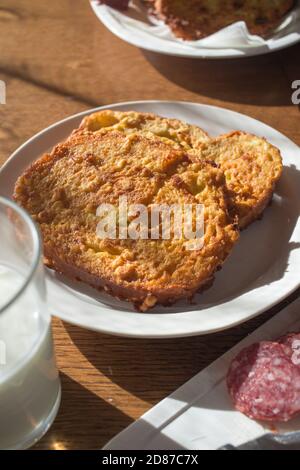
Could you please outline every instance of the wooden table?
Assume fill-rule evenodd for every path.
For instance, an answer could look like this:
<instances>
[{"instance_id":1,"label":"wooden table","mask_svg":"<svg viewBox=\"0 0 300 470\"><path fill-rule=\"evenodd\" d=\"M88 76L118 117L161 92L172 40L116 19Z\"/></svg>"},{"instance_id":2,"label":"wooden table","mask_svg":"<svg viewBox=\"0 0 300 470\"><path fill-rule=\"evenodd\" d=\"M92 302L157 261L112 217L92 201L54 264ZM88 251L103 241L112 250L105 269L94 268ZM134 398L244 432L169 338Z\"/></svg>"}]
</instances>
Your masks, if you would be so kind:
<instances>
[{"instance_id":1,"label":"wooden table","mask_svg":"<svg viewBox=\"0 0 300 470\"><path fill-rule=\"evenodd\" d=\"M291 82L300 78L300 45L268 56L239 60L217 61L190 60L161 56L134 48L115 37L101 25L94 15L87 0L53 0L49 2L37 0L0 0L0 78L7 83L7 105L0 105L0 164L5 161L13 150L38 131L62 118L95 106L131 100L183 100L220 106L244 113L259 119L276 128L300 145L299 108L291 103ZM96 334L54 319L53 326L58 362L61 373L63 392L62 406L55 423L50 431L35 448L42 449L97 449L169 394L281 309L281 305L271 311L237 328L208 337L157 341L125 339ZM299 296L299 290L285 304Z\"/></svg>"}]
</instances>

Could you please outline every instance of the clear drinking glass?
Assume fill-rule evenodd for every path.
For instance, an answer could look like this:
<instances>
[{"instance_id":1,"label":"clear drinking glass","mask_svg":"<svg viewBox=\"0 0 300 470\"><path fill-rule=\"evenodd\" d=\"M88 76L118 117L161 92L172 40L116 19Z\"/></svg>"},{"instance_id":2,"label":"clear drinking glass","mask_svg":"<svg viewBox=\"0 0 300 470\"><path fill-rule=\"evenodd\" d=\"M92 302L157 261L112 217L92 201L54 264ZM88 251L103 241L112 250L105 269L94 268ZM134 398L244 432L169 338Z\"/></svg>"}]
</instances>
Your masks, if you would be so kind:
<instances>
[{"instance_id":1,"label":"clear drinking glass","mask_svg":"<svg viewBox=\"0 0 300 470\"><path fill-rule=\"evenodd\" d=\"M0 449L22 449L30 447L42 437L51 425L57 413L60 403L61 391L59 377L55 359L51 329L51 319L47 310L41 244L39 233L33 222L27 214L13 202L0 197Z\"/></svg>"}]
</instances>

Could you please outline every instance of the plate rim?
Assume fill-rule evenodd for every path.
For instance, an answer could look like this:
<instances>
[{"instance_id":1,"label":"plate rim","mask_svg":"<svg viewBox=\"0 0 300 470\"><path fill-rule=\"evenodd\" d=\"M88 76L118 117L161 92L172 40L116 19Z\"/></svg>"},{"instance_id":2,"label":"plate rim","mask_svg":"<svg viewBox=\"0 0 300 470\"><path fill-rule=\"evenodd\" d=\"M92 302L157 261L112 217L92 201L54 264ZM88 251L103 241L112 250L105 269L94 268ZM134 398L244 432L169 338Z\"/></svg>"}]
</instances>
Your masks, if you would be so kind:
<instances>
[{"instance_id":1,"label":"plate rim","mask_svg":"<svg viewBox=\"0 0 300 470\"><path fill-rule=\"evenodd\" d=\"M200 328L195 325L194 331L188 330L180 333L176 331L167 333L161 332L151 333L136 331L118 331L110 326L93 327L93 325L84 325L81 320L71 319L68 315L62 314L54 314L49 302L49 309L53 316L56 316L69 323L94 331L121 337L144 338L161 339L166 338L189 337L211 334L229 329L244 323L279 304L296 291L300 285L300 279L288 289L280 296L260 308L256 308L255 311L241 319L224 325L206 330ZM169 105L176 106L189 105L189 106L203 109L208 108L215 111L226 111L237 117L242 117L248 119L256 124L263 124L264 127L284 138L286 142L296 147L300 150L299 146L283 134L270 126L256 119L251 117L226 108L204 104L186 101L141 100L139 101L132 101L116 103L102 106L80 112L54 123L33 136L15 150L9 158L0 169L0 175L10 165L13 160L17 158L19 153L38 139L43 138L43 136L52 131L73 120L79 119L89 114L98 110L119 108L132 106L157 105ZM195 309L194 311L177 313L177 315L186 315L190 313L200 312ZM121 312L120 315L132 314L132 312ZM170 315L174 316L176 313L170 314L166 313L165 316ZM147 314L134 314L137 315L147 316ZM150 314L152 318L156 314ZM143 325L141 325L141 330L143 329Z\"/></svg>"},{"instance_id":2,"label":"plate rim","mask_svg":"<svg viewBox=\"0 0 300 470\"><path fill-rule=\"evenodd\" d=\"M267 55L290 47L300 42L300 37L291 38L288 42L282 44L276 45L270 49L266 50L263 46L245 48L246 53L233 48L228 48L224 49L220 48L202 48L196 49L198 54L186 51L168 51L164 49L160 50L156 47L152 47L147 44L142 44L142 41L131 39L131 36L122 30L115 27L111 23L107 15L98 8L102 4L96 4L94 0L90 0L90 5L95 15L102 24L113 34L121 40L133 46L150 52L157 53L168 56L209 60L236 59L242 59L252 57ZM223 51L226 53L223 54L217 51ZM213 50L213 54L209 52ZM227 51L233 51L231 52L226 52Z\"/></svg>"}]
</instances>

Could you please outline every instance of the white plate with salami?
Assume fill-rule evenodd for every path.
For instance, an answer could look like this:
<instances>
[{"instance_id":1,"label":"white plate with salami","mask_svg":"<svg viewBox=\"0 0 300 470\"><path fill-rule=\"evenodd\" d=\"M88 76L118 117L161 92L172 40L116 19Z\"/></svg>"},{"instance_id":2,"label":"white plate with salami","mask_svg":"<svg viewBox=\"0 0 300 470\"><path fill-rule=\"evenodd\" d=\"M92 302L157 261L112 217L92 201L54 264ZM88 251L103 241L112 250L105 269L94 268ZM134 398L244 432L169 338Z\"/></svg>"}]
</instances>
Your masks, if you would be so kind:
<instances>
[{"instance_id":1,"label":"white plate with salami","mask_svg":"<svg viewBox=\"0 0 300 470\"><path fill-rule=\"evenodd\" d=\"M299 287L300 245L300 202L299 198L300 176L300 148L279 132L256 120L229 110L195 103L180 102L142 101L112 105L100 109L146 112L177 119L199 126L211 135L215 136L238 129L263 137L281 150L284 163L284 171L274 197L272 206L266 210L263 220L253 224L246 230L242 232L241 237L231 256L217 275L214 285L204 293L195 296L195 303L180 302L171 307L157 307L149 313L137 313L129 303L119 301L106 294L87 287L82 283L70 281L49 270L47 272L47 283L50 312L68 322L93 330L121 336L157 338L179 337L208 334L238 325L258 315L281 301ZM77 128L83 117L97 110L90 110L83 113L73 116L50 127L34 137L17 150L0 171L0 194L11 198L18 177L30 164L69 135L73 129Z\"/></svg>"},{"instance_id":2,"label":"white plate with salami","mask_svg":"<svg viewBox=\"0 0 300 470\"><path fill-rule=\"evenodd\" d=\"M278 338L290 332L300 332L300 298L256 331L206 369L201 372L117 436L106 445L105 450L183 450L214 450L230 445L243 448L253 442L259 442L263 435L300 431L300 416L285 424L259 422L251 419L235 410L226 385L226 376L233 359L237 357L241 351L257 342L266 341L274 341ZM287 372L283 366L286 358L281 363L281 351L277 361L276 355L273 366L278 380L273 382L270 376L269 391L265 393L263 406L264 410L269 401L273 406L273 398L269 394L273 391L279 401L286 397L286 390L280 386L289 380L290 374L291 362L287 362ZM294 407L300 410L300 396L299 385L295 381L289 384L289 389L294 391L292 398L285 402L285 409L291 412ZM254 379L259 381L261 372L256 369L265 367L264 362L259 362L254 373ZM272 353L273 343L266 343L265 349L267 353ZM299 365L299 348L294 362ZM257 392L254 387L249 389L252 394ZM260 405L258 398L257 403L258 410ZM245 399L246 405L249 395Z\"/></svg>"}]
</instances>

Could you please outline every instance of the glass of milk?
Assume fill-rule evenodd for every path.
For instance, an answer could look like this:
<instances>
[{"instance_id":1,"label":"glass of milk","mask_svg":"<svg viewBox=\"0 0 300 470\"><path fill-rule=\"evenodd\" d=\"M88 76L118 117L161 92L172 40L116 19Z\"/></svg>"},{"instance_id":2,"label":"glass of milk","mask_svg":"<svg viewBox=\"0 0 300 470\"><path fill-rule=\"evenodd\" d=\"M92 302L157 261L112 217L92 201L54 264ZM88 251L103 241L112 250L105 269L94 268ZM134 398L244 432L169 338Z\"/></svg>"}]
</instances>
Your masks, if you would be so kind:
<instances>
[{"instance_id":1,"label":"glass of milk","mask_svg":"<svg viewBox=\"0 0 300 470\"><path fill-rule=\"evenodd\" d=\"M56 365L51 332L51 319L46 306L46 297L42 259L41 241L38 230L28 215L13 202L0 197L0 449L24 449L33 445L46 433L56 416L60 403L61 392L58 371Z\"/></svg>"}]
</instances>

